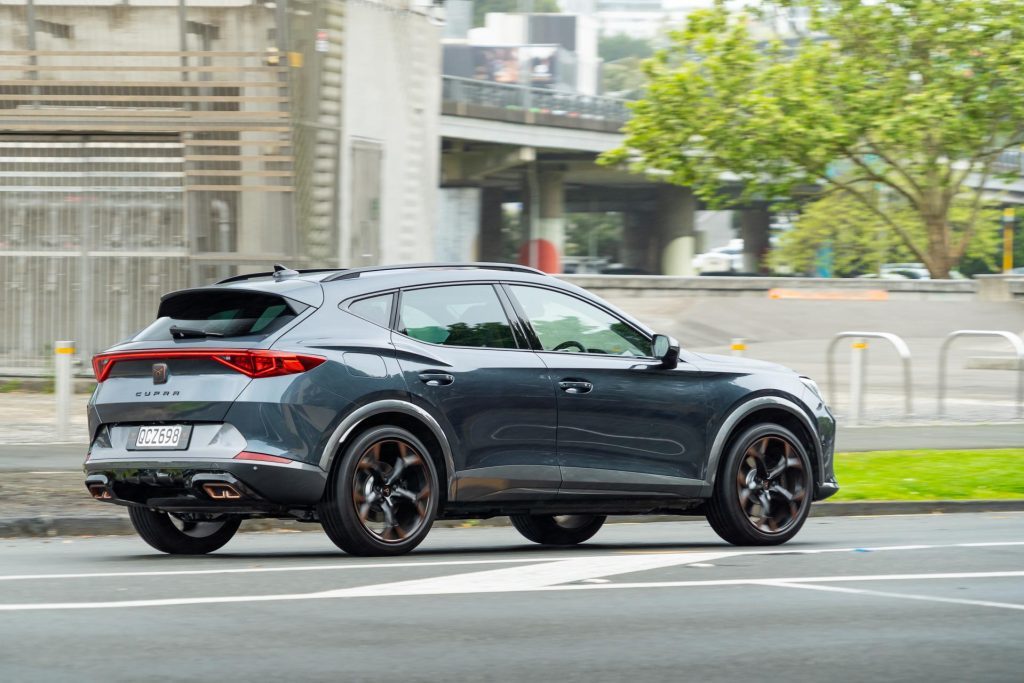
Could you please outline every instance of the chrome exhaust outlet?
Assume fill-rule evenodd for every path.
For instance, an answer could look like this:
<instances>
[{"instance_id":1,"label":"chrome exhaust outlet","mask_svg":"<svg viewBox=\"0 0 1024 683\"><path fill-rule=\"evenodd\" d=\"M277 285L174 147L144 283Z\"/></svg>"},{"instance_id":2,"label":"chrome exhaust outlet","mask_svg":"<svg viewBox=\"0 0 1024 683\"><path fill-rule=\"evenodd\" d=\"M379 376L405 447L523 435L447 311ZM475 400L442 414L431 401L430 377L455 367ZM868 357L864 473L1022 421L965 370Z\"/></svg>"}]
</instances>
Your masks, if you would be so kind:
<instances>
[{"instance_id":1,"label":"chrome exhaust outlet","mask_svg":"<svg viewBox=\"0 0 1024 683\"><path fill-rule=\"evenodd\" d=\"M203 490L212 500L238 500L242 498L242 494L231 484L218 482L212 482L201 485Z\"/></svg>"}]
</instances>

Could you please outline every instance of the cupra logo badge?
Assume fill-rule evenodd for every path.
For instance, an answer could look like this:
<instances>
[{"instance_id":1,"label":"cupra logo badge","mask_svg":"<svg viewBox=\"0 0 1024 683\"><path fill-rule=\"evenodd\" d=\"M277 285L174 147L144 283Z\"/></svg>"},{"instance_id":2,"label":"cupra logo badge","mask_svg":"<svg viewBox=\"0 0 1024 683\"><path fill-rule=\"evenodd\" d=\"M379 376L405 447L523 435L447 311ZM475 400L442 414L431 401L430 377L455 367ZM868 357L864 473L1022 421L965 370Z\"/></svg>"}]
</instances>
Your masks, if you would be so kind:
<instances>
[{"instance_id":1,"label":"cupra logo badge","mask_svg":"<svg viewBox=\"0 0 1024 683\"><path fill-rule=\"evenodd\" d=\"M168 378L168 367L166 363L157 363L152 365L152 375L154 384L163 384L167 382Z\"/></svg>"}]
</instances>

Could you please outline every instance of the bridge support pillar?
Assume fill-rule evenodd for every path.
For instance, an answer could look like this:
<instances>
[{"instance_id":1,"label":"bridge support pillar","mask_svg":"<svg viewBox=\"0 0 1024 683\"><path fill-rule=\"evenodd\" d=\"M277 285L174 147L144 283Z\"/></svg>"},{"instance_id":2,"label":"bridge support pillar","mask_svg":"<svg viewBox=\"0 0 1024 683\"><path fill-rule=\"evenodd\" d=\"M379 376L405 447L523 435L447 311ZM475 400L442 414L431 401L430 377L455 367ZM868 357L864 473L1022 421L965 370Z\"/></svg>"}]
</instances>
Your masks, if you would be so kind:
<instances>
[{"instance_id":1,"label":"bridge support pillar","mask_svg":"<svg viewBox=\"0 0 1024 683\"><path fill-rule=\"evenodd\" d=\"M631 270L639 270L648 273L655 273L655 267L653 255L655 244L655 216L651 212L633 210L625 212L624 221L623 239L620 257L624 267Z\"/></svg>"},{"instance_id":2,"label":"bridge support pillar","mask_svg":"<svg viewBox=\"0 0 1024 683\"><path fill-rule=\"evenodd\" d=\"M531 202L536 200L538 204L536 214L531 209L528 213L537 217L536 226L531 223L530 238L520 251L519 257L520 263L532 266L548 273L562 273L561 258L563 253L565 220L564 211L565 202L564 193L564 171L552 169L533 169L528 170L528 174L536 174L534 183L528 178L527 184L531 191L527 193Z\"/></svg>"},{"instance_id":3,"label":"bridge support pillar","mask_svg":"<svg viewBox=\"0 0 1024 683\"><path fill-rule=\"evenodd\" d=\"M743 251L743 272L759 274L764 272L763 261L769 247L770 225L770 214L766 206L759 206L740 211L740 222L741 236L744 242Z\"/></svg>"},{"instance_id":4,"label":"bridge support pillar","mask_svg":"<svg viewBox=\"0 0 1024 683\"><path fill-rule=\"evenodd\" d=\"M655 223L661 241L660 268L663 275L690 276L694 274L692 263L695 250L695 236L694 232L696 208L696 201L690 189L674 185L665 185L658 188Z\"/></svg>"},{"instance_id":5,"label":"bridge support pillar","mask_svg":"<svg viewBox=\"0 0 1024 683\"><path fill-rule=\"evenodd\" d=\"M502 205L504 192L501 188L485 187L481 190L480 213L480 228L477 246L477 259L484 262L500 262L504 260L502 250L502 236L503 216Z\"/></svg>"}]
</instances>

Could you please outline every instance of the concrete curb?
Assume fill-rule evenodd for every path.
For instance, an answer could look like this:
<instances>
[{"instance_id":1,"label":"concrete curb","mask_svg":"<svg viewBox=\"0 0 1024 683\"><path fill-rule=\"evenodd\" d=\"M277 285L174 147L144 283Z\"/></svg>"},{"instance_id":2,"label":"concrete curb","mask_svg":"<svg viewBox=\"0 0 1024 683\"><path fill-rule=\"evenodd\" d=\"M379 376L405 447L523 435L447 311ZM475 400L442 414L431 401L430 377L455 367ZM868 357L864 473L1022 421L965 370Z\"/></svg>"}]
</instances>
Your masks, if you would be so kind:
<instances>
[{"instance_id":1,"label":"concrete curb","mask_svg":"<svg viewBox=\"0 0 1024 683\"><path fill-rule=\"evenodd\" d=\"M935 514L1024 511L1024 499L1009 500L913 501L864 501L819 503L812 506L811 517L900 515L905 514ZM0 517L0 538L117 535L134 534L127 516L91 515L69 516ZM318 530L320 525L278 520L247 520L242 527L241 531L289 531ZM509 527L506 516L483 520L443 520L435 522L434 528ZM644 515L640 516L612 516L608 523L640 523L685 521L699 518L671 515Z\"/></svg>"}]
</instances>

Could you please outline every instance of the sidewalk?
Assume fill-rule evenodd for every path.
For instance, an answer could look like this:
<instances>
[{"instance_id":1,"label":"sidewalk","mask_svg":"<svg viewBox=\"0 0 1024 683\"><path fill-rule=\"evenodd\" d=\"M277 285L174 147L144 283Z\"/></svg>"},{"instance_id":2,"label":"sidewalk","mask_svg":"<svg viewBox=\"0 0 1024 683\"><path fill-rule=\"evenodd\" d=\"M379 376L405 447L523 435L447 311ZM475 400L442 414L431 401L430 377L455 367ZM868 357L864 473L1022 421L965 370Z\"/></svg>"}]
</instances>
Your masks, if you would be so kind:
<instances>
[{"instance_id":1,"label":"sidewalk","mask_svg":"<svg viewBox=\"0 0 1024 683\"><path fill-rule=\"evenodd\" d=\"M72 399L71 418L71 428L67 438L57 441L55 416L56 410L55 395L51 393L15 391L0 394L0 446L16 444L37 444L50 445L58 443L88 444L86 409L90 394L75 394Z\"/></svg>"}]
</instances>

